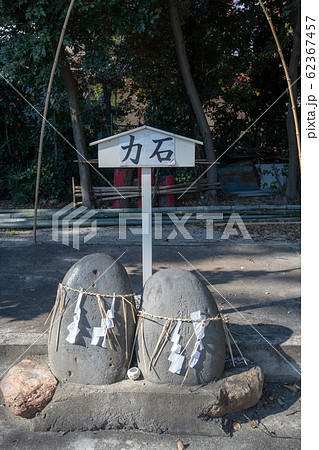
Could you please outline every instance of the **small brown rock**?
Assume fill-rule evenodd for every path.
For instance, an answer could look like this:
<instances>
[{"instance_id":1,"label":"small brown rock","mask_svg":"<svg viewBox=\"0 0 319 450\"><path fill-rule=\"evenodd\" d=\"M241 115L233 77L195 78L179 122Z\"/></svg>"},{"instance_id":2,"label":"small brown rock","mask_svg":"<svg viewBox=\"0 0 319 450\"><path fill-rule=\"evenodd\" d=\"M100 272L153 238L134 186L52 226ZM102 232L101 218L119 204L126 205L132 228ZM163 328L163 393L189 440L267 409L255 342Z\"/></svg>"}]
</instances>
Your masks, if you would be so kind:
<instances>
[{"instance_id":1,"label":"small brown rock","mask_svg":"<svg viewBox=\"0 0 319 450\"><path fill-rule=\"evenodd\" d=\"M208 416L215 417L220 417L226 414L243 410L255 405L260 399L262 395L264 377L262 370L259 366L255 366L250 369L241 373L232 375L220 381L221 383L217 398L214 402L208 409L206 413Z\"/></svg>"},{"instance_id":2,"label":"small brown rock","mask_svg":"<svg viewBox=\"0 0 319 450\"><path fill-rule=\"evenodd\" d=\"M179 450L184 450L185 448L185 447L182 441L180 439L177 443L176 448Z\"/></svg>"},{"instance_id":3,"label":"small brown rock","mask_svg":"<svg viewBox=\"0 0 319 450\"><path fill-rule=\"evenodd\" d=\"M258 419L254 419L249 422L249 423L252 429L253 428L258 428L259 422L259 420Z\"/></svg>"},{"instance_id":4,"label":"small brown rock","mask_svg":"<svg viewBox=\"0 0 319 450\"><path fill-rule=\"evenodd\" d=\"M7 406L14 414L27 418L32 416L37 412L42 410L51 400L54 394L58 382L48 368L35 363L30 360L26 359L12 367L2 381L0 386Z\"/></svg>"}]
</instances>

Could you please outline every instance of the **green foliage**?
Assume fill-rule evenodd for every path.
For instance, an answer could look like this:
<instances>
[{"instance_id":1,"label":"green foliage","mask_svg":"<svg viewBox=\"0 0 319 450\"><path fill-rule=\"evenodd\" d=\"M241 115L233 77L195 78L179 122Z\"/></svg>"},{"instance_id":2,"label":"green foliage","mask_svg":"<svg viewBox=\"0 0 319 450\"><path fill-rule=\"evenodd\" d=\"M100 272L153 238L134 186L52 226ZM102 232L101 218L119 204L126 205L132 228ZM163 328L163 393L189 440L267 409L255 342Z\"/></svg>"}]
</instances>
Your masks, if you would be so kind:
<instances>
[{"instance_id":1,"label":"green foliage","mask_svg":"<svg viewBox=\"0 0 319 450\"><path fill-rule=\"evenodd\" d=\"M0 112L3 118L0 127L0 179L4 179L4 192L7 198L13 198L16 202L33 201L36 175L36 160L41 124L41 118L34 109L13 91L8 88L1 79L0 84ZM42 165L41 188L41 194L43 198L58 197L63 197L71 180L65 177L65 173L72 173L76 167L73 163L74 152L66 143L51 127L47 126L45 130L44 149L44 161ZM72 137L71 129L66 120L69 113L65 101L54 102L56 91L54 91L52 100L55 107L55 118L50 110L48 121L57 127L61 134L71 141ZM32 101L35 108L41 111L43 106ZM56 157L57 163L53 162Z\"/></svg>"},{"instance_id":2,"label":"green foliage","mask_svg":"<svg viewBox=\"0 0 319 450\"><path fill-rule=\"evenodd\" d=\"M37 161L35 160L26 168L20 165L16 165L9 169L5 175L5 179L7 183L7 187L12 197L13 201L17 203L30 202L34 201L34 196L36 180L37 166ZM55 165L53 161L47 160L42 163L40 185L40 194L45 198L59 198L65 188L65 182L64 178L65 168L65 163Z\"/></svg>"},{"instance_id":3,"label":"green foliage","mask_svg":"<svg viewBox=\"0 0 319 450\"><path fill-rule=\"evenodd\" d=\"M258 2L235 1L227 3L219 0L196 1L189 0L178 2L179 9L187 51L192 73L199 96L212 125L212 130L217 156L221 155L237 140L236 144L228 153L244 153L246 149L265 148L272 148L275 154L279 149L287 148L286 120L288 95L284 95L267 113L263 114L285 91L287 85L274 40L265 17ZM125 37L126 50L130 61L131 98L131 112L150 125L198 138L193 116L177 64L174 44L164 3L161 16L157 19L154 33L132 34ZM267 0L266 3L279 34L279 38L288 62L292 43L291 27L292 15L296 8L297 1ZM225 163L229 161L226 154L220 162Z\"/></svg>"},{"instance_id":4,"label":"green foliage","mask_svg":"<svg viewBox=\"0 0 319 450\"><path fill-rule=\"evenodd\" d=\"M35 183L35 178L32 167L27 167L29 168L23 170L21 166L17 166L10 169L6 175L6 179L8 182L8 186L12 196L14 202L18 203L27 202L32 200L31 198L34 191Z\"/></svg>"},{"instance_id":5,"label":"green foliage","mask_svg":"<svg viewBox=\"0 0 319 450\"><path fill-rule=\"evenodd\" d=\"M175 184L182 183L188 183L194 181L195 177L194 169L189 169L183 168L185 169L177 169L174 174L175 180Z\"/></svg>"},{"instance_id":6,"label":"green foliage","mask_svg":"<svg viewBox=\"0 0 319 450\"><path fill-rule=\"evenodd\" d=\"M243 154L247 150L262 148L272 149L274 158L282 148L288 148L286 128L286 122L288 95L285 91L287 86L276 45L265 17L258 3L238 1L232 3L230 17L235 20L238 27L236 38L240 36L238 48L235 54L241 65L234 70L233 77L230 82L224 81L222 90L218 98L212 98L210 102L210 116L214 122L213 133L217 155L224 153L231 145L232 147L220 161L225 163L229 162L227 155L236 153ZM291 15L296 9L296 1L291 2L273 1L264 1L278 34L288 64L292 44L291 23L294 19Z\"/></svg>"},{"instance_id":7,"label":"green foliage","mask_svg":"<svg viewBox=\"0 0 319 450\"><path fill-rule=\"evenodd\" d=\"M277 191L281 189L281 184L280 177L286 177L288 173L288 164L286 164L281 168L277 167L274 163L270 170L266 169L265 169L261 172L265 175L272 175L273 178L274 176L274 180L269 183L271 184L269 184L265 182L262 187L264 188L268 188L272 190Z\"/></svg>"},{"instance_id":8,"label":"green foliage","mask_svg":"<svg viewBox=\"0 0 319 450\"><path fill-rule=\"evenodd\" d=\"M106 96L109 95L111 105L117 107L118 131L129 128L128 114L132 112L136 121L184 135L200 138L178 67L173 37L168 17L166 0L109 0L76 0L65 37L60 64L69 63L77 83L86 139L89 142L103 136L109 120L106 114ZM211 123L216 151L219 156L242 135L221 161L226 164L228 153L244 153L247 149L265 147L274 149L274 154L283 156L282 149L287 149L286 125L287 95L283 96L275 105L254 124L264 112L286 89L286 82L271 32L258 2L213 0L177 0L189 62L199 96ZM47 87L56 47L68 5L66 1L30 0L0 0L1 29L0 72L23 93L35 108L42 114ZM5 178L15 199L32 199L34 194L35 165L42 118L0 78L0 113L3 119L0 125L0 177ZM41 183L41 195L48 197L63 196L72 176L76 174L75 151L47 125L45 133L44 158ZM292 43L292 26L298 0L265 0L288 62ZM58 69L54 80L48 117L66 139L73 143L69 109L64 85ZM185 169L174 172L177 182L192 181L195 172ZM89 157L96 157L96 149L89 148ZM102 184L102 180L93 179L95 184Z\"/></svg>"}]
</instances>

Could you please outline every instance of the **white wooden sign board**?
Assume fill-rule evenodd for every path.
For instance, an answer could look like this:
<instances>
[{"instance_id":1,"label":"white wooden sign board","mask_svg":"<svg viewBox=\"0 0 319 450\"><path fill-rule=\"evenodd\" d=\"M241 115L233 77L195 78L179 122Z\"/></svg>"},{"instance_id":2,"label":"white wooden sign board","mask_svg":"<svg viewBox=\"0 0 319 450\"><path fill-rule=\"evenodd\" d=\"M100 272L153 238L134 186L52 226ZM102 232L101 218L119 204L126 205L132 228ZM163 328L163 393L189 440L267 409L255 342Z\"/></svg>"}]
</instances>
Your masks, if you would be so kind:
<instances>
[{"instance_id":1,"label":"white wooden sign board","mask_svg":"<svg viewBox=\"0 0 319 450\"><path fill-rule=\"evenodd\" d=\"M177 135L147 126L143 126L138 128L113 136L90 143L90 146L98 145L98 166L101 168L123 168L142 167L142 173L142 250L143 272L143 287L152 273L152 195L151 168L156 167L194 167L195 163L195 144L204 145L201 141L196 140Z\"/></svg>"}]
</instances>

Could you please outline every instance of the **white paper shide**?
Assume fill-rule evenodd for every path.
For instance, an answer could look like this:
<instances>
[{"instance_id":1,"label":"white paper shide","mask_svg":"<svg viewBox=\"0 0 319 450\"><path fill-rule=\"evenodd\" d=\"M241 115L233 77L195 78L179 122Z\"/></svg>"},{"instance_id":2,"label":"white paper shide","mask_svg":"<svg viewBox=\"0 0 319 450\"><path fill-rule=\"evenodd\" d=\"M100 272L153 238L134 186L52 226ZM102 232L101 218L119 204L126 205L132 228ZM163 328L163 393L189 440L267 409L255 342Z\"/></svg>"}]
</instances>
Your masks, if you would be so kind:
<instances>
[{"instance_id":1,"label":"white paper shide","mask_svg":"<svg viewBox=\"0 0 319 450\"><path fill-rule=\"evenodd\" d=\"M101 319L101 326L99 327L94 327L92 336L91 345L97 345L99 341L99 340L102 336L103 340L101 345L104 349L106 346L107 330L112 328L114 327L114 323L113 321L114 317L115 297L115 293L113 293L113 298L112 302L111 307L107 312L107 317L103 319Z\"/></svg>"},{"instance_id":2,"label":"white paper shide","mask_svg":"<svg viewBox=\"0 0 319 450\"><path fill-rule=\"evenodd\" d=\"M194 330L194 333L196 337L196 341L192 352L190 358L188 365L189 368L193 368L198 362L201 355L201 352L204 348L202 341L205 336L205 329L209 323L209 321L203 322L204 319L206 319L206 315L201 313L201 311L197 311L190 314ZM168 370L173 373L180 374L185 358L181 353L182 348L180 342L181 335L179 334L182 322L181 320L178 320L172 336L170 340L173 344L171 348L171 352L168 359L171 363L171 364Z\"/></svg>"},{"instance_id":3,"label":"white paper shide","mask_svg":"<svg viewBox=\"0 0 319 450\"><path fill-rule=\"evenodd\" d=\"M183 364L185 357L181 355L180 356L181 349L181 345L179 344L180 338L181 337L179 333L181 326L182 322L183 321L179 320L176 325L172 336L170 340L173 344L171 348L171 352L169 357L168 359L171 363L170 368L169 366L169 371L173 373L180 374Z\"/></svg>"},{"instance_id":4,"label":"white paper shide","mask_svg":"<svg viewBox=\"0 0 319 450\"><path fill-rule=\"evenodd\" d=\"M202 312L198 311L197 311L190 314L190 318L194 321L192 323L193 325L195 334L197 339L192 353L190 358L189 367L192 368L197 364L201 354L200 351L204 349L204 347L202 341L205 336L205 330L206 326L209 324L209 321L203 322L197 320L201 320L206 319L206 315L200 313Z\"/></svg>"},{"instance_id":5,"label":"white paper shide","mask_svg":"<svg viewBox=\"0 0 319 450\"><path fill-rule=\"evenodd\" d=\"M78 296L75 308L73 322L66 328L69 332L68 336L66 338L67 342L71 344L75 344L76 338L80 330L78 326L79 324L81 313L81 303L83 295L83 289L81 289L81 291Z\"/></svg>"}]
</instances>

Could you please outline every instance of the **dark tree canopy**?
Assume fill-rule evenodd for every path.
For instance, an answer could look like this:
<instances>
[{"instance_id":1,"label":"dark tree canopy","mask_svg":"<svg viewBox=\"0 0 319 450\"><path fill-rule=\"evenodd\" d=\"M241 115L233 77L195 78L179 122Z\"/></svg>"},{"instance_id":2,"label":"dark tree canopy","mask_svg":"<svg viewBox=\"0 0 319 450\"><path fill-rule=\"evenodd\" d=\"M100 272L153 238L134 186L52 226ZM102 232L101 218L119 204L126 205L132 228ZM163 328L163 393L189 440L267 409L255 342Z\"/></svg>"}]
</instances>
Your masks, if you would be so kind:
<instances>
[{"instance_id":1,"label":"dark tree canopy","mask_svg":"<svg viewBox=\"0 0 319 450\"><path fill-rule=\"evenodd\" d=\"M68 66L75 81L86 148L89 141L122 130L140 122L196 138L203 138L184 85L177 59L174 37L170 24L167 0L129 1L112 0L108 2L96 1L76 1L64 39L64 50L54 82L48 118L68 140L74 143L66 90L61 68ZM275 105L222 157L221 163L226 164L230 153L241 154L254 148L269 148L277 162L288 158L288 143L285 125L288 107L288 94L275 101L287 88L278 53L266 20L257 1L189 0L176 2L188 61L196 89L210 126L217 158L276 101ZM0 0L1 27L0 72L11 83L41 112L58 39L68 5L64 1L32 0L13 1ZM0 176L5 186L10 182L11 190L25 183L24 198L32 198L34 170L41 119L1 77L0 81L1 137L0 151L1 169ZM62 174L76 174L75 153L51 128L46 127L42 195L49 197L62 197L71 181ZM277 30L286 60L290 61L299 0L266 0L265 2ZM103 185L104 181L92 173L93 183ZM87 149L89 157L94 156L93 150ZM111 122L116 112L115 124ZM135 124L129 121L133 116Z\"/></svg>"}]
</instances>

